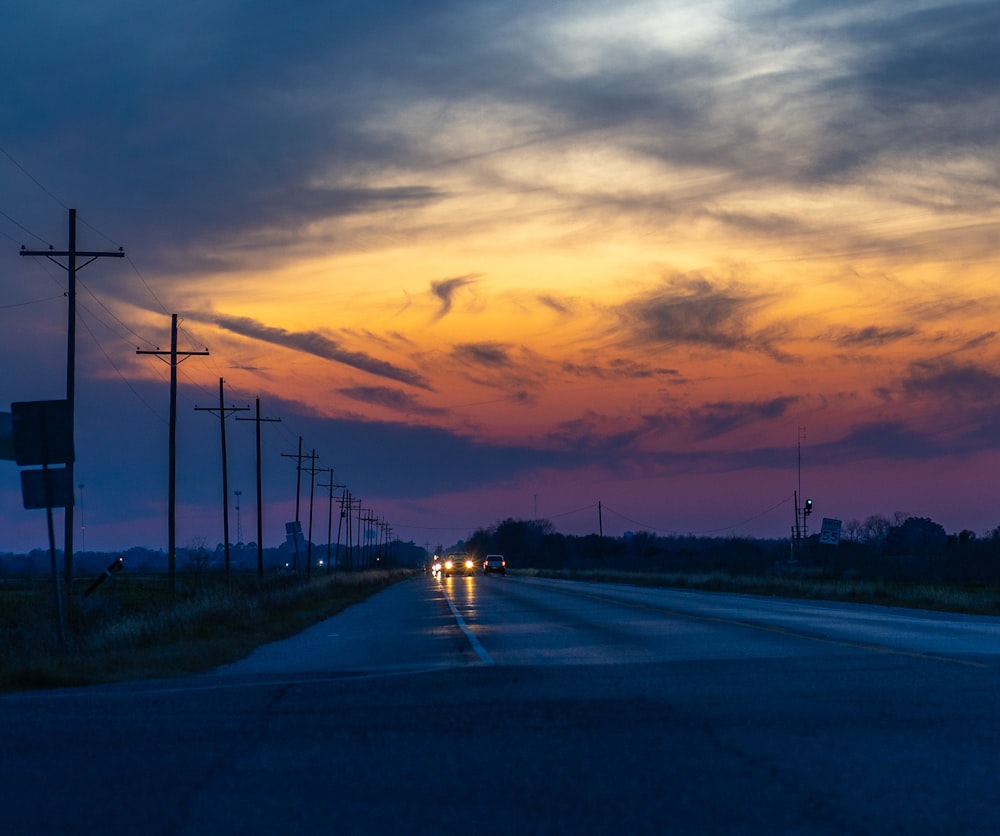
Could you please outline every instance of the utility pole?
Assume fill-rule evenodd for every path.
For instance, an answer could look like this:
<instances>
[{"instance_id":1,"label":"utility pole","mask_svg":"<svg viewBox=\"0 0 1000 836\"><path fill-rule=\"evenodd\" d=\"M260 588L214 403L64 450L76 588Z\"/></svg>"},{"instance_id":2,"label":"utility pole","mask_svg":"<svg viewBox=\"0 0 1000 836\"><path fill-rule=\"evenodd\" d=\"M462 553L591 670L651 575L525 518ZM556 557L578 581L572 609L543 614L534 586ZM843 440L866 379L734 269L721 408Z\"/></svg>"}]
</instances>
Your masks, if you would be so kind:
<instances>
[{"instance_id":1,"label":"utility pole","mask_svg":"<svg viewBox=\"0 0 1000 836\"><path fill-rule=\"evenodd\" d=\"M598 503L599 531L599 535L603 540L603 525L602 504L600 500Z\"/></svg>"},{"instance_id":2,"label":"utility pole","mask_svg":"<svg viewBox=\"0 0 1000 836\"><path fill-rule=\"evenodd\" d=\"M84 517L84 491L85 485L81 482L78 486L80 493L80 521L81 543L81 551L86 552L85 541L85 537L86 529Z\"/></svg>"},{"instance_id":3,"label":"utility pole","mask_svg":"<svg viewBox=\"0 0 1000 836\"><path fill-rule=\"evenodd\" d=\"M122 248L117 251L77 251L77 211L71 207L69 211L68 236L68 247L65 251L47 250L28 250L22 246L20 256L44 257L67 271L68 280L67 289L68 315L67 344L66 398L70 422L70 443L75 451L74 429L75 425L75 353L76 331L76 272L101 257L124 258L125 254ZM66 594L69 594L72 577L73 549L73 508L71 503L65 507L64 524L64 569ZM70 460L66 464L68 484L73 484L74 461ZM76 263L78 258L89 259L81 264ZM67 258L65 264L56 258Z\"/></svg>"},{"instance_id":4,"label":"utility pole","mask_svg":"<svg viewBox=\"0 0 1000 836\"><path fill-rule=\"evenodd\" d=\"M223 518L224 534L223 538L225 573L228 580L230 573L229 513L228 498L228 477L226 431L226 418L229 414L242 411L249 411L249 406L243 407L224 407L224 379L219 378L219 407L201 407L195 406L195 411L207 411L217 415L220 419L221 433Z\"/></svg>"},{"instance_id":5,"label":"utility pole","mask_svg":"<svg viewBox=\"0 0 1000 836\"><path fill-rule=\"evenodd\" d=\"M313 447L310 457L311 461L309 470L310 474L310 490L309 517L306 560L306 579L308 580L311 575L311 560L312 538L313 516L314 497L315 487L315 474L317 470L314 461L318 458Z\"/></svg>"},{"instance_id":6,"label":"utility pole","mask_svg":"<svg viewBox=\"0 0 1000 836\"><path fill-rule=\"evenodd\" d=\"M257 396L255 418L242 418L238 415L235 420L253 420L256 424L256 478L257 500L257 540L258 562L258 578L263 579L263 557L262 508L262 479L261 456L261 422L280 422L281 418L262 418L260 410L260 398Z\"/></svg>"},{"instance_id":7,"label":"utility pole","mask_svg":"<svg viewBox=\"0 0 1000 836\"><path fill-rule=\"evenodd\" d=\"M294 539L294 564L293 568L298 572L299 564L299 533L301 528L300 519L300 504L302 459L310 457L303 454L302 449L303 438L299 435L298 442L298 453L281 453L282 457L296 458L297 462L296 469L297 476L296 483L295 526Z\"/></svg>"},{"instance_id":8,"label":"utility pole","mask_svg":"<svg viewBox=\"0 0 1000 836\"><path fill-rule=\"evenodd\" d=\"M349 493L345 485L339 502L340 508L339 512L337 542L337 549L335 557L336 565L339 565L340 559L340 551L342 527L345 521L345 506L348 500ZM345 554L348 571L351 568L349 554L350 554L349 545L349 534L348 535L348 547ZM347 517L347 528L349 533L349 518Z\"/></svg>"},{"instance_id":9,"label":"utility pole","mask_svg":"<svg viewBox=\"0 0 1000 836\"><path fill-rule=\"evenodd\" d=\"M331 467L320 471L329 474L329 484L325 485L320 485L319 487L329 489L328 524L327 565L327 575L332 571L336 577L336 566L331 567L332 531L332 519L333 493L335 488L344 486L334 484L334 469ZM339 558L339 525L338 528L338 553L337 557Z\"/></svg>"},{"instance_id":10,"label":"utility pole","mask_svg":"<svg viewBox=\"0 0 1000 836\"><path fill-rule=\"evenodd\" d=\"M152 350L136 350L137 355L169 356L170 376L169 457L168 502L168 585L171 592L176 592L176 435L177 365L192 356L204 356L209 354L208 350L198 351L177 351L177 314L173 313L171 319L171 347L169 352L158 349Z\"/></svg>"},{"instance_id":11,"label":"utility pole","mask_svg":"<svg viewBox=\"0 0 1000 836\"><path fill-rule=\"evenodd\" d=\"M243 541L241 524L240 509L240 498L242 494L242 490L237 490L233 492L236 499L237 527L237 544L242 545Z\"/></svg>"}]
</instances>

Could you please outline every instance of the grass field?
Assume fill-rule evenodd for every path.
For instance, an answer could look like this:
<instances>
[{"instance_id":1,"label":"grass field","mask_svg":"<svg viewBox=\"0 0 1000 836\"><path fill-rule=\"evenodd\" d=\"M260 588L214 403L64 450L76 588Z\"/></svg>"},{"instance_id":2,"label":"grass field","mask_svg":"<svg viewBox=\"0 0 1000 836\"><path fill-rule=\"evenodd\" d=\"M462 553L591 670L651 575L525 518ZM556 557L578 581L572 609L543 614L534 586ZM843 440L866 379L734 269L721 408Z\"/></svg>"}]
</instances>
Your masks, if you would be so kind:
<instances>
[{"instance_id":1,"label":"grass field","mask_svg":"<svg viewBox=\"0 0 1000 836\"><path fill-rule=\"evenodd\" d=\"M233 576L228 582L219 576L180 577L182 592L170 593L162 576L117 576L90 597L73 594L64 610L65 642L59 644L56 610L49 583L39 578L4 581L0 586L0 692L81 685L199 673L246 656L255 646L289 636L413 574L410 570L347 573L305 581L297 577L273 576L261 582L254 576Z\"/></svg>"}]
</instances>

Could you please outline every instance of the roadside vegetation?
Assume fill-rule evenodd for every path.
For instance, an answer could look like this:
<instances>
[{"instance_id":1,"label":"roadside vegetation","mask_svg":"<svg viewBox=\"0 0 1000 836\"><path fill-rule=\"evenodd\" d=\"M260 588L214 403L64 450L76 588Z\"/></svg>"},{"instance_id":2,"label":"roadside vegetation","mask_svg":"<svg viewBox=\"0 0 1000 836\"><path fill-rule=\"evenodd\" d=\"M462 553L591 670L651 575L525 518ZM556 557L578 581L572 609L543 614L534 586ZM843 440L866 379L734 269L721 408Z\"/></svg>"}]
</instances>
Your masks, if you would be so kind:
<instances>
[{"instance_id":1,"label":"roadside vegetation","mask_svg":"<svg viewBox=\"0 0 1000 836\"><path fill-rule=\"evenodd\" d=\"M727 592L778 597L862 603L982 615L1000 615L1000 586L928 584L880 580L848 579L826 579L814 576L778 575L736 575L725 572L691 573L672 573L625 571L609 569L523 569L510 571L515 575L611 583L620 583L641 586Z\"/></svg>"},{"instance_id":2,"label":"roadside vegetation","mask_svg":"<svg viewBox=\"0 0 1000 836\"><path fill-rule=\"evenodd\" d=\"M557 533L548 521L507 520L474 533L461 547L476 553L503 553L508 559L508 572L560 578L867 603L976 614L1000 615L1000 527L979 535L967 530L951 535L932 520L898 513L891 518L875 515L862 522L850 521L844 525L844 535L837 546L823 545L815 534L794 544L788 538L771 540L730 537L666 536L640 531L616 538L594 536L574 537Z\"/></svg>"},{"instance_id":3,"label":"roadside vegetation","mask_svg":"<svg viewBox=\"0 0 1000 836\"><path fill-rule=\"evenodd\" d=\"M258 645L285 638L364 599L398 581L413 575L412 569L341 572L334 579L327 575L306 581L296 575L272 574L259 581L255 574L233 574L228 581L223 574L205 572L179 576L179 593L167 591L164 575L134 575L122 571L89 597L74 589L64 605L65 637L60 644L51 580L41 575L4 579L0 585L0 692L92 684L199 673L246 656Z\"/></svg>"}]
</instances>

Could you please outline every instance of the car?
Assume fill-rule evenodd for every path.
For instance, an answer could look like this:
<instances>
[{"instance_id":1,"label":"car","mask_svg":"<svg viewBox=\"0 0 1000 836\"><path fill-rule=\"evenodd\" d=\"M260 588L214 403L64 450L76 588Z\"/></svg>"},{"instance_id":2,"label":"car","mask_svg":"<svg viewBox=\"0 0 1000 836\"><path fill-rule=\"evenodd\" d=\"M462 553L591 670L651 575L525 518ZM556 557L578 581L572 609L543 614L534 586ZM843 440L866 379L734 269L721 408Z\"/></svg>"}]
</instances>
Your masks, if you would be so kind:
<instances>
[{"instance_id":1,"label":"car","mask_svg":"<svg viewBox=\"0 0 1000 836\"><path fill-rule=\"evenodd\" d=\"M443 565L443 572L446 577L450 577L454 575L475 575L475 563L470 555L464 553L450 554L446 558Z\"/></svg>"},{"instance_id":2,"label":"car","mask_svg":"<svg viewBox=\"0 0 1000 836\"><path fill-rule=\"evenodd\" d=\"M483 566L483 572L485 576L491 573L498 573L505 577L506 571L506 562L503 555L495 554L491 554L486 556Z\"/></svg>"}]
</instances>

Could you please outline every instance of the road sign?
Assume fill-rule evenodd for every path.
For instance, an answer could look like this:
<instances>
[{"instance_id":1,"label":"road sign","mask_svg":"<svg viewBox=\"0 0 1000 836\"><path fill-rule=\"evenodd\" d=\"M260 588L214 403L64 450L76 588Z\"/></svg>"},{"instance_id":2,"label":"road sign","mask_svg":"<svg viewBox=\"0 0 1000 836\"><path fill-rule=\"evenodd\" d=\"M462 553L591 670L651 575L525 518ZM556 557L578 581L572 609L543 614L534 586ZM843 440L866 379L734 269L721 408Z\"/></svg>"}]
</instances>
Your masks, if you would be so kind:
<instances>
[{"instance_id":1,"label":"road sign","mask_svg":"<svg viewBox=\"0 0 1000 836\"><path fill-rule=\"evenodd\" d=\"M838 545L841 532L842 521L838 519L823 518L819 542L831 545Z\"/></svg>"},{"instance_id":2,"label":"road sign","mask_svg":"<svg viewBox=\"0 0 1000 836\"><path fill-rule=\"evenodd\" d=\"M74 460L72 418L66 399L12 403L13 438L17 464L23 466L70 463Z\"/></svg>"},{"instance_id":3,"label":"road sign","mask_svg":"<svg viewBox=\"0 0 1000 836\"><path fill-rule=\"evenodd\" d=\"M74 503L74 493L72 481L68 469L64 468L21 470L23 502L25 509L38 509L72 507Z\"/></svg>"},{"instance_id":4,"label":"road sign","mask_svg":"<svg viewBox=\"0 0 1000 836\"><path fill-rule=\"evenodd\" d=\"M0 412L0 460L15 460L12 413L7 412Z\"/></svg>"}]
</instances>

